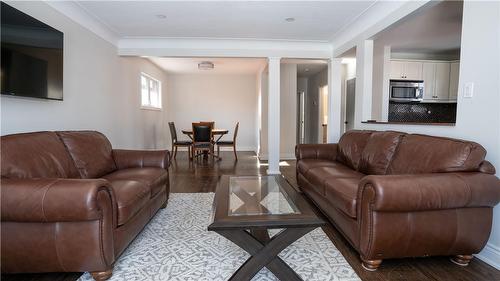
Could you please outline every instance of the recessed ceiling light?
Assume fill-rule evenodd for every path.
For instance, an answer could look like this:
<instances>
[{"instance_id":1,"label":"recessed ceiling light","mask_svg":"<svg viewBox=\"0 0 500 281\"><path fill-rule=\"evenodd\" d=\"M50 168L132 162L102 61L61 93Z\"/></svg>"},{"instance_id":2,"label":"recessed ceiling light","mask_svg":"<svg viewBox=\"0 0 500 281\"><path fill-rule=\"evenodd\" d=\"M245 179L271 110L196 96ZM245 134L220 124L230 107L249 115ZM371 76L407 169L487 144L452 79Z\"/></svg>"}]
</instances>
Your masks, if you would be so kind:
<instances>
[{"instance_id":1,"label":"recessed ceiling light","mask_svg":"<svg viewBox=\"0 0 500 281\"><path fill-rule=\"evenodd\" d=\"M295 18L291 17L287 18L286 17L285 21L290 22L294 22L295 20Z\"/></svg>"},{"instance_id":2,"label":"recessed ceiling light","mask_svg":"<svg viewBox=\"0 0 500 281\"><path fill-rule=\"evenodd\" d=\"M158 14L155 16L159 19L166 19L166 15L162 14Z\"/></svg>"},{"instance_id":3,"label":"recessed ceiling light","mask_svg":"<svg viewBox=\"0 0 500 281\"><path fill-rule=\"evenodd\" d=\"M198 64L198 69L201 70L213 70L214 68L214 63L213 63L209 61L203 61L199 63Z\"/></svg>"}]
</instances>

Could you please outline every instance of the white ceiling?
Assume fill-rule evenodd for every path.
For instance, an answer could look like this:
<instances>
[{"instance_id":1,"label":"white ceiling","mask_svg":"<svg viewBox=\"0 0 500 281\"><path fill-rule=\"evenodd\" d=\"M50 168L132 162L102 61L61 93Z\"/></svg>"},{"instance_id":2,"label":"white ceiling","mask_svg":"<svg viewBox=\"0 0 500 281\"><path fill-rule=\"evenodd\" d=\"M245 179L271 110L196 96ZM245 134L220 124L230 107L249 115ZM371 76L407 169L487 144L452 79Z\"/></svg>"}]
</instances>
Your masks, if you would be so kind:
<instances>
[{"instance_id":1,"label":"white ceiling","mask_svg":"<svg viewBox=\"0 0 500 281\"><path fill-rule=\"evenodd\" d=\"M76 1L86 12L107 27L119 37L188 38L221 38L275 40L301 40L328 41L332 39L335 34L350 24L376 1L235 1L231 2L217 1ZM284 19L292 17L296 19L292 22L288 22ZM164 19L158 18L157 15L165 15Z\"/></svg>"},{"instance_id":2,"label":"white ceiling","mask_svg":"<svg viewBox=\"0 0 500 281\"><path fill-rule=\"evenodd\" d=\"M175 58L151 57L147 59L150 60L168 73L175 74L256 74L258 70L265 66L266 62L266 59L248 58ZM209 61L214 63L214 70L198 70L198 64L203 61Z\"/></svg>"},{"instance_id":3,"label":"white ceiling","mask_svg":"<svg viewBox=\"0 0 500 281\"><path fill-rule=\"evenodd\" d=\"M450 51L455 51L460 48L461 42L462 17L463 9L463 2L459 1L443 1L438 3L433 2L421 8L397 22L375 36L376 40L375 43L390 45L393 52L422 53L440 53Z\"/></svg>"}]
</instances>

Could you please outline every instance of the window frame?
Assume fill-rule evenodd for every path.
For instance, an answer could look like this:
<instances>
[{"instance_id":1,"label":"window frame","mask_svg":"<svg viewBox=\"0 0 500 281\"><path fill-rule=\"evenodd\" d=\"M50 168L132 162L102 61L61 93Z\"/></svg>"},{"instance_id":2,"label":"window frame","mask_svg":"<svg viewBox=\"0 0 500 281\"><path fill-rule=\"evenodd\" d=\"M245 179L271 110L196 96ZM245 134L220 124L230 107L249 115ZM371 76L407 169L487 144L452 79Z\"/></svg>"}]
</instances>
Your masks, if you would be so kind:
<instances>
[{"instance_id":1,"label":"window frame","mask_svg":"<svg viewBox=\"0 0 500 281\"><path fill-rule=\"evenodd\" d=\"M139 84L140 92L139 90L140 104L140 109L149 110L161 111L163 107L162 106L162 84L160 80L144 72L140 72L139 80ZM158 83L158 107L151 104L151 90L148 86L148 93L149 103L148 105L144 105L142 101L142 77L144 77L148 80L145 81L153 81Z\"/></svg>"}]
</instances>

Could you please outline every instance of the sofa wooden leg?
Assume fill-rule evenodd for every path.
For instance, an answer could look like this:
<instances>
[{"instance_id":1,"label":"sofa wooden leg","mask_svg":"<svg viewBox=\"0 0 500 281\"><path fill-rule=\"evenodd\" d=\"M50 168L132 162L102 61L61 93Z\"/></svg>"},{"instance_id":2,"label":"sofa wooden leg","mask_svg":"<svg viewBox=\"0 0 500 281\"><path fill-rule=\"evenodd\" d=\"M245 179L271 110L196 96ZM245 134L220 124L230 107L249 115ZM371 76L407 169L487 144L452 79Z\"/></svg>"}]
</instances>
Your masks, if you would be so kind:
<instances>
[{"instance_id":1,"label":"sofa wooden leg","mask_svg":"<svg viewBox=\"0 0 500 281\"><path fill-rule=\"evenodd\" d=\"M99 281L101 281L109 279L112 275L112 273L113 269L111 269L104 271L92 272L90 273L94 280Z\"/></svg>"},{"instance_id":2,"label":"sofa wooden leg","mask_svg":"<svg viewBox=\"0 0 500 281\"><path fill-rule=\"evenodd\" d=\"M161 206L160 208L163 209L167 207L167 205L168 201L165 201Z\"/></svg>"},{"instance_id":3,"label":"sofa wooden leg","mask_svg":"<svg viewBox=\"0 0 500 281\"><path fill-rule=\"evenodd\" d=\"M465 266L469 265L469 264L473 257L473 255L456 255L450 258L450 259L453 263L458 265L461 266Z\"/></svg>"},{"instance_id":4,"label":"sofa wooden leg","mask_svg":"<svg viewBox=\"0 0 500 281\"><path fill-rule=\"evenodd\" d=\"M370 271L376 271L382 262L382 260L381 259L373 260L367 260L362 258L362 266L365 270Z\"/></svg>"}]
</instances>

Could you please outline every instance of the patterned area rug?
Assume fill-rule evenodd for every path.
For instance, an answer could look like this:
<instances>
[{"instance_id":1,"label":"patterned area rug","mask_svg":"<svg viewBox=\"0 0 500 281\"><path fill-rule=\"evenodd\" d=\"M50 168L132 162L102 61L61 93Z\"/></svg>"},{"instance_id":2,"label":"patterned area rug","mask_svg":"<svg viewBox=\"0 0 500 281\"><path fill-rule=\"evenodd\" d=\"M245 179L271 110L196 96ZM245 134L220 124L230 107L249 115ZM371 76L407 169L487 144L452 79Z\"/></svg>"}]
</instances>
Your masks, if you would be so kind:
<instances>
[{"instance_id":1,"label":"patterned area rug","mask_svg":"<svg viewBox=\"0 0 500 281\"><path fill-rule=\"evenodd\" d=\"M167 208L159 211L156 215L116 262L111 280L174 280L178 281L191 280L227 280L250 255L228 240L213 232L206 231L209 226L214 193L173 193L170 198ZM280 253L280 257L292 267L303 279L312 281L335 280L349 281L354 280L361 280L322 230L318 228L298 240L286 249ZM271 272L264 268L251 280L265 281L278 280ZM78 281L88 281L93 280L89 273L85 273Z\"/></svg>"}]
</instances>

